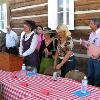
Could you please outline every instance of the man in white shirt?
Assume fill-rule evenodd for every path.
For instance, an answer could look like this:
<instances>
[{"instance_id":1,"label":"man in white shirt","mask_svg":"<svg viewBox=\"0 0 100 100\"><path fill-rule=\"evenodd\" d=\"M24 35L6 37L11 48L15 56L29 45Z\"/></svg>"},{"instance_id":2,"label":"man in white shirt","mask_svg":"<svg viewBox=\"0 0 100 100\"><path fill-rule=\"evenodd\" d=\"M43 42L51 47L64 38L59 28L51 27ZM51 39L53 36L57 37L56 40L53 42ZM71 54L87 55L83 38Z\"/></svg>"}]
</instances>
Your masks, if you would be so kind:
<instances>
[{"instance_id":1,"label":"man in white shirt","mask_svg":"<svg viewBox=\"0 0 100 100\"><path fill-rule=\"evenodd\" d=\"M17 55L17 47L16 47L19 41L18 38L17 34L13 31L12 30L10 26L11 25L7 26L6 40L6 52L12 54Z\"/></svg>"},{"instance_id":2,"label":"man in white shirt","mask_svg":"<svg viewBox=\"0 0 100 100\"><path fill-rule=\"evenodd\" d=\"M98 53L96 54L94 50L98 51L96 50L97 48L99 52L100 51L99 47L100 49L100 18L92 18L90 21L90 25L89 25L91 29L91 34L90 32L89 40L87 41L83 40L81 41L83 46L85 46L88 50L89 55L90 57L88 63L88 84L90 85L99 86L100 88L100 54ZM93 49L93 50L90 50L89 47L90 45ZM94 51L93 53L91 52ZM93 47L94 45L94 48ZM98 56L95 56L96 55Z\"/></svg>"}]
</instances>

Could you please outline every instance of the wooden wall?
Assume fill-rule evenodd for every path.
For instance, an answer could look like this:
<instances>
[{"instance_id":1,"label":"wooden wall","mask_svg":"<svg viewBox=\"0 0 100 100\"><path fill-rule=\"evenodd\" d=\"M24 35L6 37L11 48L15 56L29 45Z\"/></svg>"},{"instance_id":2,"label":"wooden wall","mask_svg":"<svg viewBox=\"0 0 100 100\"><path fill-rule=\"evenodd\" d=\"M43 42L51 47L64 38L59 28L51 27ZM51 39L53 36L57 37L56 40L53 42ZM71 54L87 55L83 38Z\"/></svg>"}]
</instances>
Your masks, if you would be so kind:
<instances>
[{"instance_id":1,"label":"wooden wall","mask_svg":"<svg viewBox=\"0 0 100 100\"><path fill-rule=\"evenodd\" d=\"M14 30L19 34L22 32L23 25L23 21L26 19L31 19L37 22L37 24L42 24L40 25L47 26L48 24L48 0L9 0L10 16L10 20L9 20L12 25ZM80 38L87 39L88 39L89 34L90 30L89 25L88 27L89 23L89 22L92 17L100 17L100 0L75 0L75 29L74 31L70 31L72 32L72 36L75 40L79 40ZM77 60L78 58L81 63L84 59L85 63L80 66L86 66L87 62L85 61L87 57L86 55L85 57L86 53L86 49L82 47L78 44L75 43L75 48L74 52L79 54Z\"/></svg>"},{"instance_id":2,"label":"wooden wall","mask_svg":"<svg viewBox=\"0 0 100 100\"><path fill-rule=\"evenodd\" d=\"M9 4L11 12L10 13L11 18L10 16L10 22L15 30L16 31L19 33L23 30L20 29L23 28L23 21L27 19L30 19L36 21L37 24L40 24L44 26L47 26L48 18L47 13L48 15L48 6L47 1L49 0L10 0Z\"/></svg>"}]
</instances>

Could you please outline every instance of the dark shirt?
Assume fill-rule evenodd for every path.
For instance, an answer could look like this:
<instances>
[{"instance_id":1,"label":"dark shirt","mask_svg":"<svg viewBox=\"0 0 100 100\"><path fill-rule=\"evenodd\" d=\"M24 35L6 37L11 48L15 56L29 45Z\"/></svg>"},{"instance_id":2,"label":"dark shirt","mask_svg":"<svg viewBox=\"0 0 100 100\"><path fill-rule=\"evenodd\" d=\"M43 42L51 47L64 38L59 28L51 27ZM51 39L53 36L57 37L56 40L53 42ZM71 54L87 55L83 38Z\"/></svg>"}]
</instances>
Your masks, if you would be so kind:
<instances>
[{"instance_id":1,"label":"dark shirt","mask_svg":"<svg viewBox=\"0 0 100 100\"><path fill-rule=\"evenodd\" d=\"M47 46L46 47L45 40L42 40L41 45L39 52L40 59L40 61L42 57L45 57L45 54L44 49L47 48L49 52L52 52L52 54L47 56L49 57L47 58L52 58L52 55L55 55L55 51L56 51L57 47L58 40L56 38L54 44L53 42L53 41ZM54 45L55 42L55 47L52 45ZM54 49L55 49L56 50L54 50Z\"/></svg>"}]
</instances>

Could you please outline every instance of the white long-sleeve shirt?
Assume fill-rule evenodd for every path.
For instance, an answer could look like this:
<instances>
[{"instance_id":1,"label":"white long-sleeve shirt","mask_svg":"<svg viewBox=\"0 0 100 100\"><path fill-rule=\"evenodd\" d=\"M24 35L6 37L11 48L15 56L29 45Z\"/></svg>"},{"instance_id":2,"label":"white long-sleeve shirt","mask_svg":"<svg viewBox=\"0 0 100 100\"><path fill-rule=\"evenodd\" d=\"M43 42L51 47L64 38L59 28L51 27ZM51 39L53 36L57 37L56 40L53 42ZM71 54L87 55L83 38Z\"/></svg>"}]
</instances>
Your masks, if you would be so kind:
<instances>
[{"instance_id":1,"label":"white long-sleeve shirt","mask_svg":"<svg viewBox=\"0 0 100 100\"><path fill-rule=\"evenodd\" d=\"M25 36L25 41L27 41L34 32L33 30L30 34L25 34L25 32L22 32L21 34L20 43L19 52L21 56L27 56L34 52L37 46L38 41L37 40L37 34L33 34L35 35L33 36L31 44L29 49L23 53L23 47L22 42L24 34Z\"/></svg>"},{"instance_id":2,"label":"white long-sleeve shirt","mask_svg":"<svg viewBox=\"0 0 100 100\"><path fill-rule=\"evenodd\" d=\"M16 46L18 43L19 42L17 34L13 31L12 30L8 33L6 33L6 47L8 48Z\"/></svg>"}]
</instances>

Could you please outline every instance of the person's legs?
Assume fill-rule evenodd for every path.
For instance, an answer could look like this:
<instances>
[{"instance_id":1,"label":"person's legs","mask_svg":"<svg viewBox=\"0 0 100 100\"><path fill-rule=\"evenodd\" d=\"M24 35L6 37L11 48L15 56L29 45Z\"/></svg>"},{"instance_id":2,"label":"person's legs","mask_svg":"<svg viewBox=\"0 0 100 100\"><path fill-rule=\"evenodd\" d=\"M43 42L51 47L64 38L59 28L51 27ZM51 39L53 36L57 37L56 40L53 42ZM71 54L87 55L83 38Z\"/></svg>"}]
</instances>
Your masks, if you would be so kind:
<instances>
[{"instance_id":1,"label":"person's legs","mask_svg":"<svg viewBox=\"0 0 100 100\"><path fill-rule=\"evenodd\" d=\"M16 55L17 55L17 50L16 45L15 47L11 47L10 49L10 53Z\"/></svg>"},{"instance_id":2,"label":"person's legs","mask_svg":"<svg viewBox=\"0 0 100 100\"><path fill-rule=\"evenodd\" d=\"M61 77L65 77L65 74L69 71L68 68L68 62L66 62L61 68Z\"/></svg>"},{"instance_id":3,"label":"person's legs","mask_svg":"<svg viewBox=\"0 0 100 100\"><path fill-rule=\"evenodd\" d=\"M94 84L95 86L99 86L100 88L100 60L94 60L93 64L94 62L95 73L95 77Z\"/></svg>"},{"instance_id":4,"label":"person's legs","mask_svg":"<svg viewBox=\"0 0 100 100\"><path fill-rule=\"evenodd\" d=\"M5 50L8 54L9 52L9 50L6 46Z\"/></svg>"},{"instance_id":5,"label":"person's legs","mask_svg":"<svg viewBox=\"0 0 100 100\"><path fill-rule=\"evenodd\" d=\"M93 59L89 58L88 65L88 84L90 85L94 85L94 75L95 71L93 61Z\"/></svg>"},{"instance_id":6,"label":"person's legs","mask_svg":"<svg viewBox=\"0 0 100 100\"><path fill-rule=\"evenodd\" d=\"M7 47L6 50L7 53L17 55L17 48L15 47L11 47L8 49Z\"/></svg>"},{"instance_id":7,"label":"person's legs","mask_svg":"<svg viewBox=\"0 0 100 100\"><path fill-rule=\"evenodd\" d=\"M76 60L74 58L73 61L68 61L64 64L65 65L61 67L61 77L65 77L66 73L67 73L71 70L74 70L75 68Z\"/></svg>"}]
</instances>

